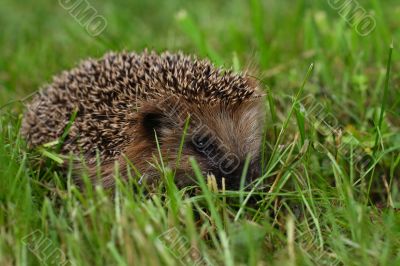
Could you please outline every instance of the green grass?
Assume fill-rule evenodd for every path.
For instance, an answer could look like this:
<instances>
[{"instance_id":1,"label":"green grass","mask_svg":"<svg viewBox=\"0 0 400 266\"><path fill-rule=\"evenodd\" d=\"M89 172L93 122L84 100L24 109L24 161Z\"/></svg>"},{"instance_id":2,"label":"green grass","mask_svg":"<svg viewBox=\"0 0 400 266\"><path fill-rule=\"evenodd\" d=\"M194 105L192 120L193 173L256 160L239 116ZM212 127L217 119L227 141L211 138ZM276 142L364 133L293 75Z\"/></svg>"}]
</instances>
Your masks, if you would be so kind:
<instances>
[{"instance_id":1,"label":"green grass","mask_svg":"<svg viewBox=\"0 0 400 266\"><path fill-rule=\"evenodd\" d=\"M376 23L376 29L367 36L360 36L326 1L210 1L89 1L107 21L107 28L97 37L91 37L75 19L55 1L33 0L26 1L0 0L0 105L4 106L0 111L0 265L43 265L51 260L72 265L174 265L180 263L189 265L187 251L215 265L400 265L400 185L400 78L399 74L400 6L397 0L377 1L358 1L363 8L372 13ZM71 183L71 173L61 174L56 167L58 156L46 150L29 152L18 133L24 106L22 100L61 71L72 67L81 59L100 56L110 50L142 50L146 48L158 50L179 50L209 58L218 65L237 70L249 69L259 79L268 95L266 99L267 121L264 149L272 156L264 159L263 176L258 180L260 185L267 179L271 185L244 192L216 191L208 186L195 161L191 162L199 185L196 193L187 193L189 189L178 190L172 181L174 173L159 161L161 186L149 194L136 184L137 175L132 169L130 182L120 182L116 168L117 184L115 195L98 187L80 191ZM331 131L324 121L336 126ZM394 47L388 60L392 39Z\"/></svg>"}]
</instances>

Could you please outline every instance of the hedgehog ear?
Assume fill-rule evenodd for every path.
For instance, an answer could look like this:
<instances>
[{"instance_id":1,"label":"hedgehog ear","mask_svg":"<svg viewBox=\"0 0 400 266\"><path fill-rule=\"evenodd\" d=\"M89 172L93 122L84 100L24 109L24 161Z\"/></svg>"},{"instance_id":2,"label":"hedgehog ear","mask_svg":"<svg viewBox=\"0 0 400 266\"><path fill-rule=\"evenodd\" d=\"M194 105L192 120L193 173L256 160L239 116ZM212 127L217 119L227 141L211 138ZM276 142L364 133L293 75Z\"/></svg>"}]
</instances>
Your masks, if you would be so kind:
<instances>
[{"instance_id":1,"label":"hedgehog ear","mask_svg":"<svg viewBox=\"0 0 400 266\"><path fill-rule=\"evenodd\" d=\"M157 109L152 109L154 110L147 110L142 113L142 116L141 123L144 129L146 135L155 139L155 134L157 134L157 139L160 140L160 138L164 135L166 130L170 128L170 123L168 118L161 110Z\"/></svg>"},{"instance_id":2,"label":"hedgehog ear","mask_svg":"<svg viewBox=\"0 0 400 266\"><path fill-rule=\"evenodd\" d=\"M162 114L158 113L148 112L143 114L142 123L143 126L148 136L149 135L154 135L154 133L157 133L158 138L160 136L159 134L161 130L162 124Z\"/></svg>"}]
</instances>

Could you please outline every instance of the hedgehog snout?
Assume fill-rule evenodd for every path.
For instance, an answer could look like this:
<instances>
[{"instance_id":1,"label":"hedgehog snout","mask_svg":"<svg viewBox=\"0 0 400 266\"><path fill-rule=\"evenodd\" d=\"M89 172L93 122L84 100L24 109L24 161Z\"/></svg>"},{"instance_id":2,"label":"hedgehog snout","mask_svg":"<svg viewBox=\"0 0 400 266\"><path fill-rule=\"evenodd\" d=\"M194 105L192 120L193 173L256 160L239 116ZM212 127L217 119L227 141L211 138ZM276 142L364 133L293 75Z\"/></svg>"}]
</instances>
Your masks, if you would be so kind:
<instances>
[{"instance_id":1,"label":"hedgehog snout","mask_svg":"<svg viewBox=\"0 0 400 266\"><path fill-rule=\"evenodd\" d=\"M244 173L243 188L244 186L245 190L249 188L255 179L261 176L261 167L259 161L254 161L250 163L246 172L244 174L245 161L241 161L235 168L232 172L228 174L220 169L215 169L212 172L216 177L219 188L222 188L222 179L225 178L225 189L230 190L239 190L241 187L242 178Z\"/></svg>"}]
</instances>

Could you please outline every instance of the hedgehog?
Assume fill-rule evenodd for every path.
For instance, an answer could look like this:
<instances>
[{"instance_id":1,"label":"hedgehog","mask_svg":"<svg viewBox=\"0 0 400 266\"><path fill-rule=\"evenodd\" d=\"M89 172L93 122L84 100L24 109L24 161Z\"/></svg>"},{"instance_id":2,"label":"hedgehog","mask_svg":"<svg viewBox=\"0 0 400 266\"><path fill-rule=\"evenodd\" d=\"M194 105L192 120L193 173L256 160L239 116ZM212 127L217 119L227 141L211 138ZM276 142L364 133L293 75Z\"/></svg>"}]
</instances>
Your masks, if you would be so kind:
<instances>
[{"instance_id":1,"label":"hedgehog","mask_svg":"<svg viewBox=\"0 0 400 266\"><path fill-rule=\"evenodd\" d=\"M107 188L115 186L115 164L119 164L119 176L127 179L132 166L140 175L140 182L154 184L161 179L160 170L156 167L162 159L164 166L174 170L174 181L179 188L196 184L191 165L190 158L195 159L204 176L213 175L218 183L222 185L222 179L227 189L237 189L241 183L244 165L248 162L248 170L245 176L245 184L249 184L260 175L261 147L264 120L263 93L258 82L247 73L239 73L214 66L210 61L181 53L144 51L140 53L130 52L111 52L98 59L87 59L71 70L65 71L54 77L52 83L41 88L28 105L22 121L21 133L26 140L29 148L35 148L62 138L59 151L63 155L72 155L76 158L80 159L80 163L74 163L73 173L85 170L93 184L100 184ZM78 174L74 174L76 183L83 183Z\"/></svg>"}]
</instances>

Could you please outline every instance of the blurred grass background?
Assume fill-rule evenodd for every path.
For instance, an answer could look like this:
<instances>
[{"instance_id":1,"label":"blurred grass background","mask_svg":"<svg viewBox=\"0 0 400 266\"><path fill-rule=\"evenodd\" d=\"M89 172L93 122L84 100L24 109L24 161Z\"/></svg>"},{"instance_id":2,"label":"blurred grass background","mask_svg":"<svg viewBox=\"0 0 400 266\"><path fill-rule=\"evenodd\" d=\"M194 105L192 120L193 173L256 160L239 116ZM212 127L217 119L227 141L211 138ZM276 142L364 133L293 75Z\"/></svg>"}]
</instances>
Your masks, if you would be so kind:
<instances>
[{"instance_id":1,"label":"blurred grass background","mask_svg":"<svg viewBox=\"0 0 400 266\"><path fill-rule=\"evenodd\" d=\"M0 129L0 265L34 265L43 263L20 239L39 228L57 248L63 251L72 265L174 265L178 259L154 244L157 236L169 228L178 228L180 233L214 264L235 265L303 264L352 265L400 265L400 217L396 210L400 205L398 192L400 129L399 49L400 31L400 3L396 0L374 0L356 1L376 20L376 27L368 36L360 36L327 1L262 1L258 0L204 1L123 1L88 1L107 22L107 27L98 37L92 37L57 1L41 0L0 0L0 105L11 103L1 109ZM289 179L291 167L300 167L304 176L292 176L294 189L284 189L284 182L275 193L264 194L259 209L246 209L240 220L235 219L235 206L227 206L221 195L215 195L208 191L203 192L213 199L214 205L201 204L202 198L187 199L180 190L169 190L166 200L162 195L133 195L123 184L116 199L109 199L104 191L82 194L72 186L64 187L57 182L59 174L51 169L38 170L30 164L22 140L18 137L19 117L24 107L16 101L37 90L42 84L50 82L52 76L88 57L99 57L109 50L141 51L145 49L179 51L209 58L218 65L239 70L249 69L262 83L276 109L276 121L269 114L270 130L279 129L292 104L291 97L296 94L310 64L314 62L314 68L302 95L311 95L339 120L341 127L358 138L353 149L360 148L370 155L374 145L378 117L382 106L388 51L392 40L394 44L391 73L383 124L379 133L380 153L373 157L375 163L367 174L357 172L351 164L312 150L296 165L289 164L281 173L283 182ZM291 137L305 124L297 110L297 125L294 120L284 142L293 144L295 154L301 151L300 141ZM323 140L309 124L303 137L325 143L335 143L328 136ZM186 210L182 214L167 199L172 196L177 198L179 208ZM298 216L289 202L294 202L302 214ZM217 219L223 219L224 228L214 225ZM282 152L282 160L291 156ZM372 180L372 190L367 184Z\"/></svg>"},{"instance_id":2,"label":"blurred grass background","mask_svg":"<svg viewBox=\"0 0 400 266\"><path fill-rule=\"evenodd\" d=\"M212 56L212 60L229 67L233 65L234 53L238 58L241 68L253 66L262 73L285 64L285 71L269 72L268 84L273 88L276 82L284 80L288 83L292 80L299 81L310 62L316 62L318 76L329 90L336 92L338 86L342 87L345 73L349 72L362 74L365 70L382 67L385 63L388 46L398 35L400 9L396 0L387 0L384 4L376 0L358 2L362 7L371 12L377 23L376 29L366 37L359 36L334 9L329 6L328 1L253 1L183 1L122 1L110 2L93 0L89 2L107 22L107 27L98 38L91 37L81 25L56 1L12 1L2 0L0 22L2 26L1 43L1 80L3 89L2 103L13 97L35 90L45 81L50 81L51 76L66 68L70 68L80 60L89 56L98 57L110 50L131 50L140 51L146 48L159 51L170 50L180 50L203 57ZM350 95L341 93L337 96L346 98ZM306 52L314 56L303 59ZM397 62L398 55L395 53L393 62Z\"/></svg>"}]
</instances>

